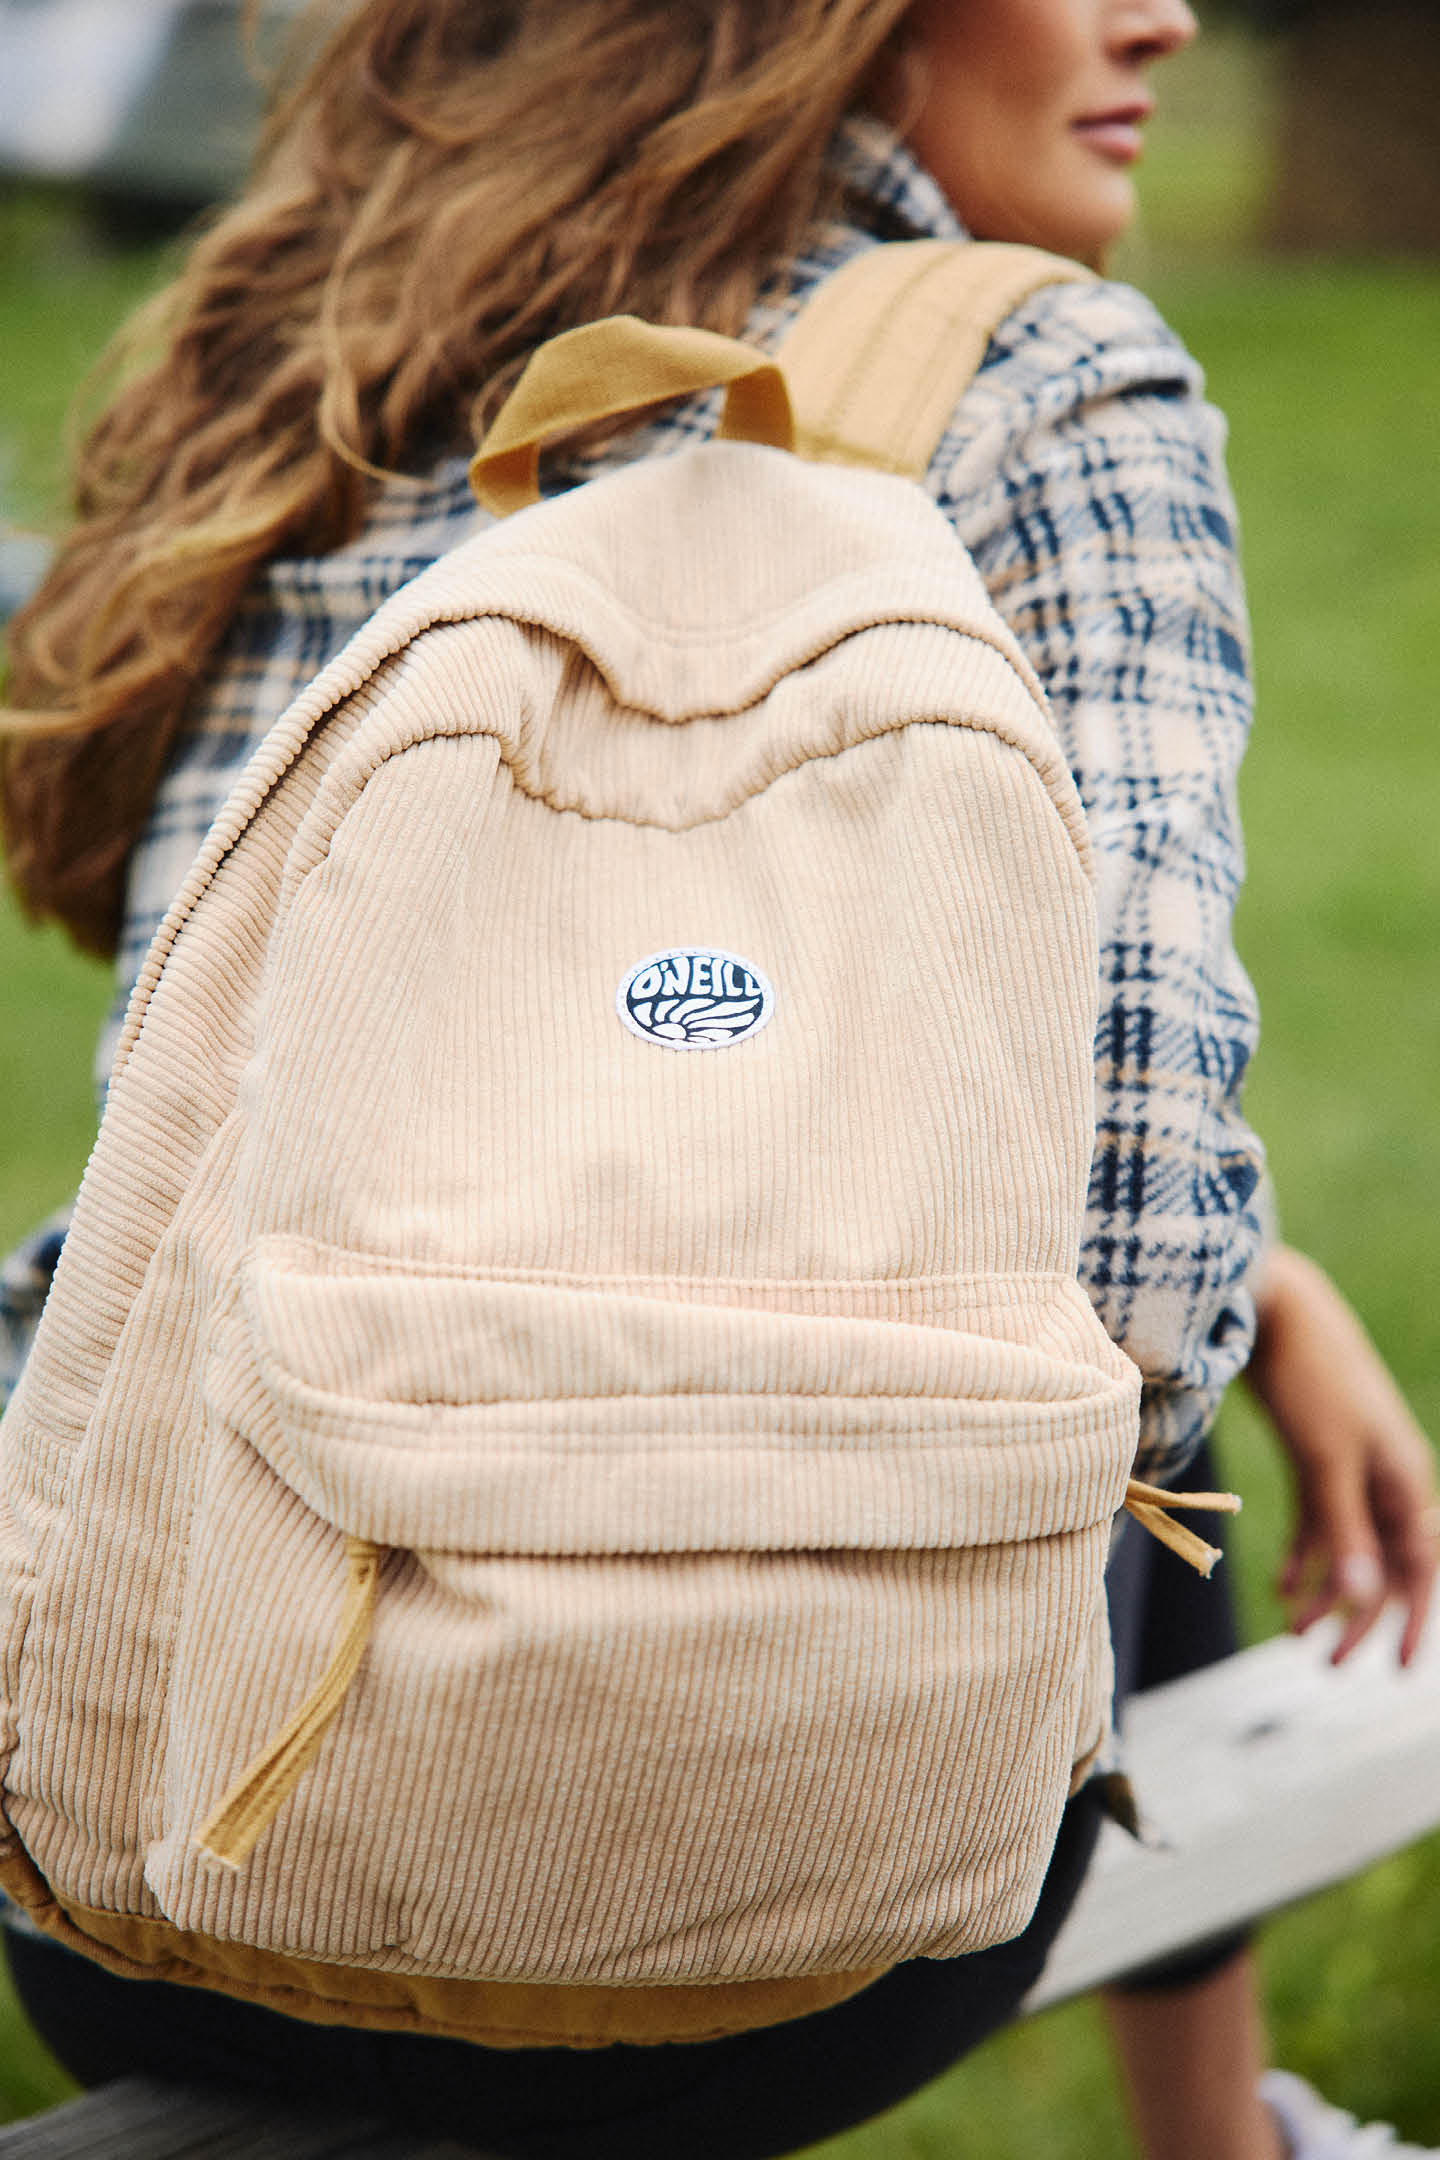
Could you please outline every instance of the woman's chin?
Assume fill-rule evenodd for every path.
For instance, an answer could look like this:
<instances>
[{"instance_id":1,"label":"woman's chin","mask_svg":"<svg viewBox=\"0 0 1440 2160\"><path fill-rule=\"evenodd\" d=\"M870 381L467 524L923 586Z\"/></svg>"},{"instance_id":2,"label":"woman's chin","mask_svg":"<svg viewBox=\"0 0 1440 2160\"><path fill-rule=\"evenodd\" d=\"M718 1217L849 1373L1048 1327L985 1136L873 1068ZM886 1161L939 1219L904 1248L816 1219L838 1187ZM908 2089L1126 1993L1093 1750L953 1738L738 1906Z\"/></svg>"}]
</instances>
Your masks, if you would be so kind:
<instances>
[{"instance_id":1,"label":"woman's chin","mask_svg":"<svg viewBox=\"0 0 1440 2160\"><path fill-rule=\"evenodd\" d=\"M1116 161L1095 172L1096 154L1087 153L1088 170L1055 201L1052 214L1039 222L1038 243L1096 268L1129 229L1137 213L1136 193L1127 169Z\"/></svg>"}]
</instances>

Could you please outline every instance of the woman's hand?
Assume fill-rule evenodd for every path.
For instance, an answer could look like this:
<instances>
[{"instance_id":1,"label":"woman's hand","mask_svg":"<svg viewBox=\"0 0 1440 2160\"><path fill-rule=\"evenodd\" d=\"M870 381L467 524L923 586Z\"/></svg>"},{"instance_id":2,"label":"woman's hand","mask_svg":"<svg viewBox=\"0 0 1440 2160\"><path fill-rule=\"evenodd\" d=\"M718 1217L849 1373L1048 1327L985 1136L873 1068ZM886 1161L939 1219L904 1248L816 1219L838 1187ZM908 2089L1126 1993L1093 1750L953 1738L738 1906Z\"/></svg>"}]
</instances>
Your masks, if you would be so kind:
<instances>
[{"instance_id":1,"label":"woman's hand","mask_svg":"<svg viewBox=\"0 0 1440 2160\"><path fill-rule=\"evenodd\" d=\"M1402 1664L1410 1662L1420 1642L1440 1560L1440 1521L1434 1456L1390 1373L1347 1301L1318 1264L1283 1244L1268 1253L1256 1294L1260 1327L1246 1377L1290 1456L1296 1480L1296 1530L1277 1584L1281 1595L1294 1602L1292 1625L1300 1633L1332 1609L1346 1620L1332 1660L1339 1664L1369 1631L1388 1600L1399 1599L1406 1613L1399 1654Z\"/></svg>"}]
</instances>

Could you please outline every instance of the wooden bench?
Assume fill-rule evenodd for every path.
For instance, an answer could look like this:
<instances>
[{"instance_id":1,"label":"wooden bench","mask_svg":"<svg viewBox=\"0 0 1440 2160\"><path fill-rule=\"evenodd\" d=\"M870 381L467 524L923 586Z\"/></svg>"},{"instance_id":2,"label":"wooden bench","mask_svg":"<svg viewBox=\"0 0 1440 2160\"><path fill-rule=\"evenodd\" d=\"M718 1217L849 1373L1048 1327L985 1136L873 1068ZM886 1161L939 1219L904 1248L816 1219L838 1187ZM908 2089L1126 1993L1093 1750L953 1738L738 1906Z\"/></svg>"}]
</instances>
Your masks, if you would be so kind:
<instances>
[{"instance_id":1,"label":"wooden bench","mask_svg":"<svg viewBox=\"0 0 1440 2160\"><path fill-rule=\"evenodd\" d=\"M1302 1639L1281 1635L1188 1677L1134 1698L1126 1715L1127 1761L1145 1818L1147 1844L1107 1823L1091 1872L1026 2009L1037 2010L1211 1938L1353 1874L1440 1824L1440 1625L1433 1625L1408 1671L1396 1663L1397 1628L1388 1617L1339 1669L1328 1662L1338 1631L1327 1622Z\"/></svg>"},{"instance_id":2,"label":"wooden bench","mask_svg":"<svg viewBox=\"0 0 1440 2160\"><path fill-rule=\"evenodd\" d=\"M1037 2011L1346 1877L1440 1823L1440 1629L1437 1624L1408 1673L1394 1663L1394 1629L1381 1630L1338 1671L1327 1663L1335 1632L1322 1627L1304 1641L1282 1636L1133 1701L1127 1717L1127 1753L1151 1840L1143 1845L1108 1824L1088 1881L1026 2010ZM0 2155L39 2160L343 2160L462 2160L469 2148L412 2138L371 2124L302 2117L252 2101L130 2078L0 2132Z\"/></svg>"},{"instance_id":3,"label":"wooden bench","mask_svg":"<svg viewBox=\"0 0 1440 2160\"><path fill-rule=\"evenodd\" d=\"M164 2160L477 2160L475 2148L416 2138L365 2121L306 2116L249 2100L137 2078L125 2079L31 2119L0 2130L0 2155L24 2155L26 2160Z\"/></svg>"}]
</instances>

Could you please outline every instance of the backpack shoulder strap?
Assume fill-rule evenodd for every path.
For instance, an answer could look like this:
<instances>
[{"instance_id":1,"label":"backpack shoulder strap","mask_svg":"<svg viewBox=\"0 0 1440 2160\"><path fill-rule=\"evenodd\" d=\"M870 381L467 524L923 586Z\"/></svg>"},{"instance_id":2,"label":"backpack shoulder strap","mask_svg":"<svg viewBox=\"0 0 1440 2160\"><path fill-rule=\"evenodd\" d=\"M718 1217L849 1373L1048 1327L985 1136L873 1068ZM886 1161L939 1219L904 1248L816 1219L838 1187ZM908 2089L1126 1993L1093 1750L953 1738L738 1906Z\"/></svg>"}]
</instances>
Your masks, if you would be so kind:
<instances>
[{"instance_id":1,"label":"backpack shoulder strap","mask_svg":"<svg viewBox=\"0 0 1440 2160\"><path fill-rule=\"evenodd\" d=\"M881 245L851 259L821 285L787 334L778 353L796 413L796 450L815 461L853 464L921 478L960 398L978 368L993 329L1024 299L1045 284L1089 279L1094 275L1073 261L1022 245L930 240Z\"/></svg>"}]
</instances>

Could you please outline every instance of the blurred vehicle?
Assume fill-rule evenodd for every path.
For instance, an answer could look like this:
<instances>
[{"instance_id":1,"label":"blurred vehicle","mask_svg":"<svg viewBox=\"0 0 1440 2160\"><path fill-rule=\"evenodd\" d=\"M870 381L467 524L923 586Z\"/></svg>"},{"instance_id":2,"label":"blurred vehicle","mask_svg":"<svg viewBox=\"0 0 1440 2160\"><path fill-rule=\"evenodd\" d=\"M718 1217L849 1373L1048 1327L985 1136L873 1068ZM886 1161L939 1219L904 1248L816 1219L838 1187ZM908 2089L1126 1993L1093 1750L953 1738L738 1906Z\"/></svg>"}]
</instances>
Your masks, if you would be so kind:
<instances>
[{"instance_id":1,"label":"blurred vehicle","mask_svg":"<svg viewBox=\"0 0 1440 2160\"><path fill-rule=\"evenodd\" d=\"M0 173L79 180L100 197L153 205L183 215L229 191L244 173L263 98L246 60L242 0L0 0ZM297 12L301 0L264 0L258 14L265 42Z\"/></svg>"}]
</instances>

